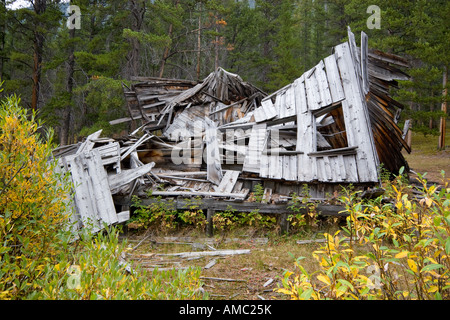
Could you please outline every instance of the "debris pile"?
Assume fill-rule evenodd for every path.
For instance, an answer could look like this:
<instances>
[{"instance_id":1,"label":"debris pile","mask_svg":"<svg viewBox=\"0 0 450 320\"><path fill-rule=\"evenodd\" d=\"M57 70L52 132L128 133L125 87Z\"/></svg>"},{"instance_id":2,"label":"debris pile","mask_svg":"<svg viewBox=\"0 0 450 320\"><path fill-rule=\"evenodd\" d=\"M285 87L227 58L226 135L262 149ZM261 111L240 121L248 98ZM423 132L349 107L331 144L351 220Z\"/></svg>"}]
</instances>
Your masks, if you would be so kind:
<instances>
[{"instance_id":1,"label":"debris pile","mask_svg":"<svg viewBox=\"0 0 450 320\"><path fill-rule=\"evenodd\" d=\"M401 166L409 168L401 152L404 147L410 153L410 148L404 140L405 133L397 125L402 105L389 96L389 88L397 86L397 80L410 79L399 67L407 67L407 62L401 57L369 49L367 35L361 33L361 46L357 47L353 33L349 30L349 40L336 46L333 53L292 83L269 95L243 80L237 75L220 68L200 82L169 79L139 77L131 87L123 86L129 117L115 120L110 124L130 122L133 131L128 137L120 139L100 138L101 130L91 135L83 143L57 148L53 154L60 159L60 169L70 171L75 185L74 198L80 226L90 219L100 229L103 222L110 224L127 220L130 214L126 207L116 212L113 198L144 195L151 191L153 196L174 197L199 197L244 201L257 184L261 184L264 191L264 202L269 204L288 200L293 193L300 194L304 184L308 185L311 197L320 199L339 190L341 185L352 184L362 189L373 188L379 184L379 167L381 163L390 172L397 173Z\"/></svg>"}]
</instances>

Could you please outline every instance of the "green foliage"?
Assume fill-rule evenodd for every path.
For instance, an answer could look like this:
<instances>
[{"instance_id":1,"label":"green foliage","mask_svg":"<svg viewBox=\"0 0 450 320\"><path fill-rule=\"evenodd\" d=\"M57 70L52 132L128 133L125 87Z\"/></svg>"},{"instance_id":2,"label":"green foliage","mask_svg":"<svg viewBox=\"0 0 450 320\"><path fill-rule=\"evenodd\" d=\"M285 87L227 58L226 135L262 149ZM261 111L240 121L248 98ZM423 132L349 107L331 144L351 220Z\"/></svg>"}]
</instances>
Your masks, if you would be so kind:
<instances>
[{"instance_id":1,"label":"green foliage","mask_svg":"<svg viewBox=\"0 0 450 320\"><path fill-rule=\"evenodd\" d=\"M264 195L264 187L259 183L257 184L256 184L254 188L253 195L257 203L258 202L262 202Z\"/></svg>"},{"instance_id":2,"label":"green foliage","mask_svg":"<svg viewBox=\"0 0 450 320\"><path fill-rule=\"evenodd\" d=\"M253 227L257 229L258 230L271 229L275 226L276 222L276 217L271 216L267 214L260 214L259 209L255 209L250 212L249 213L245 212L239 214L238 222L243 226Z\"/></svg>"},{"instance_id":3,"label":"green foliage","mask_svg":"<svg viewBox=\"0 0 450 320\"><path fill-rule=\"evenodd\" d=\"M238 217L235 210L232 206L228 205L226 210L222 212L216 212L212 219L213 221L213 225L214 229L221 231L221 232L233 230L235 227L236 229Z\"/></svg>"},{"instance_id":4,"label":"green foliage","mask_svg":"<svg viewBox=\"0 0 450 320\"><path fill-rule=\"evenodd\" d=\"M200 208L200 205L202 201L201 197L197 197L187 201L186 210L182 211L183 212L178 212L178 216L184 224L193 226L196 228L204 229L207 223L206 218L203 212Z\"/></svg>"},{"instance_id":5,"label":"green foliage","mask_svg":"<svg viewBox=\"0 0 450 320\"><path fill-rule=\"evenodd\" d=\"M302 191L300 196L295 193L292 194L292 198L289 202L288 209L294 213L290 214L287 219L291 226L293 231L301 231L305 225L309 229L312 227L317 225L318 219L318 215L316 209L316 204L311 200L309 186L305 183L302 187Z\"/></svg>"},{"instance_id":6,"label":"green foliage","mask_svg":"<svg viewBox=\"0 0 450 320\"><path fill-rule=\"evenodd\" d=\"M125 103L123 96L122 81L106 77L100 77L91 81L84 86L77 88L74 92L75 94L84 96L85 103L88 107L88 111L85 116L86 118L84 126L80 131L80 136L86 136L100 129L103 129L103 134L109 136L117 132L121 127L109 125L109 121L125 116L126 111L123 107Z\"/></svg>"},{"instance_id":7,"label":"green foliage","mask_svg":"<svg viewBox=\"0 0 450 320\"><path fill-rule=\"evenodd\" d=\"M168 233L168 232L176 229L178 223L176 219L177 217L177 211L174 207L173 202L165 203L160 196L156 198L156 201L147 206L141 204L139 200L135 195L132 200L132 206L135 208L134 215L128 222L128 226L134 228L139 229L143 228L146 229L150 227L157 232Z\"/></svg>"}]
</instances>

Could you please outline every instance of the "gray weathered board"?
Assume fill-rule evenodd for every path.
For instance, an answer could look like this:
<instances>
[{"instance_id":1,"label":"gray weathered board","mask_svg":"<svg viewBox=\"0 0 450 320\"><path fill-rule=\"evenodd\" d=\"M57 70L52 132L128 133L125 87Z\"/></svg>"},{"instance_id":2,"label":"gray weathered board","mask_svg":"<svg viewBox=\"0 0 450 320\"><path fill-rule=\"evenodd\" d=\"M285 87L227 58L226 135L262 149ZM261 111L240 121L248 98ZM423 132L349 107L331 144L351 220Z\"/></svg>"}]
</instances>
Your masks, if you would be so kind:
<instances>
[{"instance_id":1,"label":"gray weathered board","mask_svg":"<svg viewBox=\"0 0 450 320\"><path fill-rule=\"evenodd\" d=\"M357 49L354 39L354 35L349 31L349 41L336 46L333 54L327 57L292 83L266 98L275 99L275 108L278 114L275 119L290 119L291 115L296 115L297 125L296 149L297 154L289 153L267 153L251 154L252 159L260 159L257 166L259 175L264 178L279 179L290 181L310 182L315 181L330 183L361 183L378 181L377 167L379 162L374 143L365 97L368 85L367 66L367 37L362 35L362 45L361 52ZM347 148L334 149L326 152L317 152L318 137L316 123L318 116L330 111L335 106L342 106L348 144ZM249 149L256 147L250 137ZM284 129L282 125L276 129ZM246 167L244 161L244 172Z\"/></svg>"},{"instance_id":2,"label":"gray weathered board","mask_svg":"<svg viewBox=\"0 0 450 320\"><path fill-rule=\"evenodd\" d=\"M102 161L100 150L94 149L88 152L83 152L73 157L65 157L60 159L60 165L65 170L70 171L70 173L74 188L73 196L76 213L75 216L78 221L78 227L88 226L92 227L92 232L97 232L103 228L104 224L109 225L119 223L129 219L129 211L126 211L117 213L113 201L107 174Z\"/></svg>"}]
</instances>

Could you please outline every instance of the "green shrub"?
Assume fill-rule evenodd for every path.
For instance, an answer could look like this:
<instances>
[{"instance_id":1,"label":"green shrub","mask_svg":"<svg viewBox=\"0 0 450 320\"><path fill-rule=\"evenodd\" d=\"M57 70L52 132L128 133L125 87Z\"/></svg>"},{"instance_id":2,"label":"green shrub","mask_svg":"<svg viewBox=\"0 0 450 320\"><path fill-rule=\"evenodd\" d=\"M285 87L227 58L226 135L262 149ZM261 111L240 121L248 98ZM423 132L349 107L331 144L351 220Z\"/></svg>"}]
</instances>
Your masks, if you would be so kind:
<instances>
[{"instance_id":1,"label":"green shrub","mask_svg":"<svg viewBox=\"0 0 450 320\"><path fill-rule=\"evenodd\" d=\"M177 219L177 212L172 201L167 203L163 201L161 196L157 197L155 202L154 202L149 205L142 205L140 200L138 197L134 196L132 200L132 205L135 209L133 217L129 221L128 225L136 229L143 229L152 228L156 232L168 233L169 232L175 230L178 224Z\"/></svg>"},{"instance_id":2,"label":"green shrub","mask_svg":"<svg viewBox=\"0 0 450 320\"><path fill-rule=\"evenodd\" d=\"M237 225L238 216L236 215L236 211L234 210L232 206L228 205L226 210L222 212L216 212L212 218L213 224L214 229L218 230L222 232L227 231L234 229Z\"/></svg>"}]
</instances>

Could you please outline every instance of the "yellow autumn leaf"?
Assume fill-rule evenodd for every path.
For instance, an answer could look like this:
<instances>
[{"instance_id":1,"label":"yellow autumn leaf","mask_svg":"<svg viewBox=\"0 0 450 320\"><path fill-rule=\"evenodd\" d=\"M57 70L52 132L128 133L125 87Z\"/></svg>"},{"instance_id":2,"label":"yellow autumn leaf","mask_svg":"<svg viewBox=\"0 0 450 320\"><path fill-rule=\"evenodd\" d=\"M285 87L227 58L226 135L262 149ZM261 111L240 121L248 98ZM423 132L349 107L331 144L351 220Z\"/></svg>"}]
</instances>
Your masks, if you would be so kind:
<instances>
[{"instance_id":1,"label":"yellow autumn leaf","mask_svg":"<svg viewBox=\"0 0 450 320\"><path fill-rule=\"evenodd\" d=\"M331 284L329 277L325 275L319 275L318 274L317 279L320 281L328 285L332 285Z\"/></svg>"},{"instance_id":2,"label":"yellow autumn leaf","mask_svg":"<svg viewBox=\"0 0 450 320\"><path fill-rule=\"evenodd\" d=\"M396 260L397 259L400 259L406 257L408 253L408 251L403 251L395 255Z\"/></svg>"},{"instance_id":3,"label":"yellow autumn leaf","mask_svg":"<svg viewBox=\"0 0 450 320\"><path fill-rule=\"evenodd\" d=\"M418 273L418 268L416 262L415 264L414 260L410 259L407 259L407 262L409 267L412 271L416 273L417 271Z\"/></svg>"},{"instance_id":4,"label":"yellow autumn leaf","mask_svg":"<svg viewBox=\"0 0 450 320\"><path fill-rule=\"evenodd\" d=\"M336 297L340 297L341 296L347 291L348 287L346 286L339 286L341 287L337 288L336 293Z\"/></svg>"},{"instance_id":5,"label":"yellow autumn leaf","mask_svg":"<svg viewBox=\"0 0 450 320\"><path fill-rule=\"evenodd\" d=\"M290 290L288 290L283 288L280 288L276 289L277 292L282 293L287 295L291 295L293 292Z\"/></svg>"},{"instance_id":6,"label":"yellow autumn leaf","mask_svg":"<svg viewBox=\"0 0 450 320\"><path fill-rule=\"evenodd\" d=\"M429 293L433 293L437 291L438 290L438 286L432 286L427 290Z\"/></svg>"}]
</instances>

